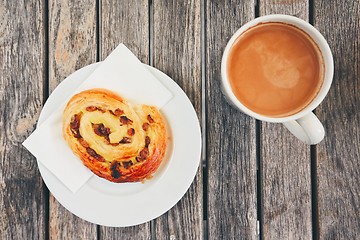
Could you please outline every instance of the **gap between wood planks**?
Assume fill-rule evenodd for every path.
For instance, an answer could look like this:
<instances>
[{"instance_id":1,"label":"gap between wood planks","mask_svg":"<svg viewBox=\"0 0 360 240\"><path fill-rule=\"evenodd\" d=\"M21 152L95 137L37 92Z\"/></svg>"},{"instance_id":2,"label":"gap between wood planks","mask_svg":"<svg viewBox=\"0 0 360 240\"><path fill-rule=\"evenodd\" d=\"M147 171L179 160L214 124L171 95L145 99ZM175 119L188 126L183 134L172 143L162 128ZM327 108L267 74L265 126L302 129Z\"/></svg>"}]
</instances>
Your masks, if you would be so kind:
<instances>
[{"instance_id":1,"label":"gap between wood planks","mask_svg":"<svg viewBox=\"0 0 360 240\"><path fill-rule=\"evenodd\" d=\"M263 222L263 217L262 204L263 206L262 197L262 172L261 151L261 121L257 120L256 119L256 123L255 127L256 131L255 137L256 135L256 152L257 168L256 185L257 207L257 229L258 239L263 239L263 230L262 226ZM255 7L254 5L255 11L255 18L259 17L260 15L259 4L258 0L254 0Z\"/></svg>"},{"instance_id":2,"label":"gap between wood planks","mask_svg":"<svg viewBox=\"0 0 360 240\"><path fill-rule=\"evenodd\" d=\"M43 105L44 105L49 96L49 4L48 0L44 0L43 5L43 18L44 40L44 60L43 67L44 71L43 76ZM49 201L50 197L50 193L49 190L46 186L42 177L40 177L41 179L43 188L42 189L44 196L44 202L45 206L44 208L45 214L44 218L45 224L44 222L45 232L45 239L49 239L49 227L50 211L49 213L50 205Z\"/></svg>"},{"instance_id":3,"label":"gap between wood planks","mask_svg":"<svg viewBox=\"0 0 360 240\"><path fill-rule=\"evenodd\" d=\"M206 83L206 48L205 50L206 42L206 0L201 0L201 84L202 90L201 95L202 93L201 100L201 115L202 123L201 121L202 141L202 150L201 154L202 158L201 158L203 174L203 239L208 240L208 215L207 211L208 207L208 173L207 150L207 121L206 114L207 110Z\"/></svg>"},{"instance_id":4,"label":"gap between wood planks","mask_svg":"<svg viewBox=\"0 0 360 240\"><path fill-rule=\"evenodd\" d=\"M153 4L152 0L148 0L148 4L149 8L148 9L149 27L149 62L150 66L152 66L154 65L153 60L154 62L153 51L153 28ZM151 240L155 240L155 220L152 220L150 223L150 238Z\"/></svg>"},{"instance_id":5,"label":"gap between wood planks","mask_svg":"<svg viewBox=\"0 0 360 240\"><path fill-rule=\"evenodd\" d=\"M101 54L101 44L100 40L101 32L101 0L96 0L96 48L97 46L96 53L96 62L102 61L101 60L100 58ZM101 234L100 225L98 225L96 226L97 240L100 240L101 238Z\"/></svg>"},{"instance_id":6,"label":"gap between wood planks","mask_svg":"<svg viewBox=\"0 0 360 240\"><path fill-rule=\"evenodd\" d=\"M317 146L313 144L310 148L310 168L311 174L310 172L311 182L311 194L312 226L312 235L313 239L319 239L319 230L318 232L319 226L318 204L317 192L318 194L317 183L317 172L316 168L317 164ZM309 0L309 14L308 12L309 18L309 23L314 26L314 0ZM314 110L315 114L316 110Z\"/></svg>"}]
</instances>

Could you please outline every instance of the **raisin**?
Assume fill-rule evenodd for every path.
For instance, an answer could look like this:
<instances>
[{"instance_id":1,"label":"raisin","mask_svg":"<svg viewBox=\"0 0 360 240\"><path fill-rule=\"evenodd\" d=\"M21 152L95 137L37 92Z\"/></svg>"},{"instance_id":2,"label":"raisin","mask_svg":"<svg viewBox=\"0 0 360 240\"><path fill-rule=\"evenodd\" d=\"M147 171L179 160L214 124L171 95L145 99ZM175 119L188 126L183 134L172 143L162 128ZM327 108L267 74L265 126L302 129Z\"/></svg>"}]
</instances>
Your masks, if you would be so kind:
<instances>
[{"instance_id":1,"label":"raisin","mask_svg":"<svg viewBox=\"0 0 360 240\"><path fill-rule=\"evenodd\" d=\"M104 124L100 123L102 124L92 124L92 126L94 130L95 134L99 135L100 136L108 137L111 132L110 129L105 127Z\"/></svg>"},{"instance_id":2,"label":"raisin","mask_svg":"<svg viewBox=\"0 0 360 240\"><path fill-rule=\"evenodd\" d=\"M76 129L71 129L72 132L74 137L79 139L80 138L82 137L80 133L78 128Z\"/></svg>"},{"instance_id":3,"label":"raisin","mask_svg":"<svg viewBox=\"0 0 360 240\"><path fill-rule=\"evenodd\" d=\"M118 143L126 144L127 143L131 143L132 142L131 138L127 137L123 137L123 139Z\"/></svg>"},{"instance_id":4,"label":"raisin","mask_svg":"<svg viewBox=\"0 0 360 240\"><path fill-rule=\"evenodd\" d=\"M85 148L89 148L89 144L82 138L81 138L78 140L81 145Z\"/></svg>"},{"instance_id":5,"label":"raisin","mask_svg":"<svg viewBox=\"0 0 360 240\"><path fill-rule=\"evenodd\" d=\"M118 168L119 164L119 163L115 161L111 164L110 168L111 172L111 176L114 178L119 178L121 175L117 168Z\"/></svg>"},{"instance_id":6,"label":"raisin","mask_svg":"<svg viewBox=\"0 0 360 240\"><path fill-rule=\"evenodd\" d=\"M114 115L119 116L123 114L124 112L124 111L118 108L114 110Z\"/></svg>"},{"instance_id":7,"label":"raisin","mask_svg":"<svg viewBox=\"0 0 360 240\"><path fill-rule=\"evenodd\" d=\"M70 124L71 129L78 129L80 126L80 116L78 114L74 114L76 115L73 115L71 119Z\"/></svg>"},{"instance_id":8,"label":"raisin","mask_svg":"<svg viewBox=\"0 0 360 240\"><path fill-rule=\"evenodd\" d=\"M146 131L147 131L150 126L150 124L148 123L144 123L142 126L143 130Z\"/></svg>"},{"instance_id":9,"label":"raisin","mask_svg":"<svg viewBox=\"0 0 360 240\"><path fill-rule=\"evenodd\" d=\"M133 121L125 116L121 116L120 119L120 121L121 123L126 125L134 123L133 122Z\"/></svg>"},{"instance_id":10,"label":"raisin","mask_svg":"<svg viewBox=\"0 0 360 240\"><path fill-rule=\"evenodd\" d=\"M147 120L150 122L148 123L154 123L154 121L150 114L147 116Z\"/></svg>"},{"instance_id":11,"label":"raisin","mask_svg":"<svg viewBox=\"0 0 360 240\"><path fill-rule=\"evenodd\" d=\"M88 106L87 108L86 106L86 111L92 112L97 110L98 108L95 106Z\"/></svg>"},{"instance_id":12,"label":"raisin","mask_svg":"<svg viewBox=\"0 0 360 240\"><path fill-rule=\"evenodd\" d=\"M127 133L129 136L133 136L135 133L135 129L133 128L129 128L131 129L128 129Z\"/></svg>"},{"instance_id":13,"label":"raisin","mask_svg":"<svg viewBox=\"0 0 360 240\"><path fill-rule=\"evenodd\" d=\"M146 160L147 156L148 158L149 152L148 147L147 149L146 147L142 149L139 154L137 158L138 161L142 161Z\"/></svg>"},{"instance_id":14,"label":"raisin","mask_svg":"<svg viewBox=\"0 0 360 240\"><path fill-rule=\"evenodd\" d=\"M103 109L98 107L97 110L103 113L105 113L107 111Z\"/></svg>"},{"instance_id":15,"label":"raisin","mask_svg":"<svg viewBox=\"0 0 360 240\"><path fill-rule=\"evenodd\" d=\"M134 164L133 163L132 161L126 161L128 162L123 162L124 169L125 168L127 169Z\"/></svg>"},{"instance_id":16,"label":"raisin","mask_svg":"<svg viewBox=\"0 0 360 240\"><path fill-rule=\"evenodd\" d=\"M76 114L72 116L70 123L70 128L72 132L74 137L77 138L81 138L81 135L79 131L80 123L80 119L81 115L80 114Z\"/></svg>"},{"instance_id":17,"label":"raisin","mask_svg":"<svg viewBox=\"0 0 360 240\"><path fill-rule=\"evenodd\" d=\"M102 156L98 154L97 153L95 150L89 147L87 148L86 149L88 154L98 160L103 160Z\"/></svg>"},{"instance_id":18,"label":"raisin","mask_svg":"<svg viewBox=\"0 0 360 240\"><path fill-rule=\"evenodd\" d=\"M150 137L146 136L145 139L145 147L147 148L149 146L150 142Z\"/></svg>"}]
</instances>

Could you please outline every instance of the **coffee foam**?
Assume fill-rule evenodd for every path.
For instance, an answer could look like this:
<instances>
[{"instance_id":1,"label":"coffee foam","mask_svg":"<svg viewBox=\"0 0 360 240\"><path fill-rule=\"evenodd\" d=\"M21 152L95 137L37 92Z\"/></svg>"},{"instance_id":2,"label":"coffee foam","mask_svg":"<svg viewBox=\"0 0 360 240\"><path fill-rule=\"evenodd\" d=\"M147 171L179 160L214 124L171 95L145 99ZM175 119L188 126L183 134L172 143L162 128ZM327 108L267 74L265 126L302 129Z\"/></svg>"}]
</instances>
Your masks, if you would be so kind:
<instances>
[{"instance_id":1,"label":"coffee foam","mask_svg":"<svg viewBox=\"0 0 360 240\"><path fill-rule=\"evenodd\" d=\"M228 62L228 76L233 91L236 97L246 106L257 113L269 116L287 116L300 111L308 105L315 97L322 85L324 70L321 52L317 46L309 36L301 30L293 26L282 23L262 23L248 30L237 39L230 51Z\"/></svg>"}]
</instances>

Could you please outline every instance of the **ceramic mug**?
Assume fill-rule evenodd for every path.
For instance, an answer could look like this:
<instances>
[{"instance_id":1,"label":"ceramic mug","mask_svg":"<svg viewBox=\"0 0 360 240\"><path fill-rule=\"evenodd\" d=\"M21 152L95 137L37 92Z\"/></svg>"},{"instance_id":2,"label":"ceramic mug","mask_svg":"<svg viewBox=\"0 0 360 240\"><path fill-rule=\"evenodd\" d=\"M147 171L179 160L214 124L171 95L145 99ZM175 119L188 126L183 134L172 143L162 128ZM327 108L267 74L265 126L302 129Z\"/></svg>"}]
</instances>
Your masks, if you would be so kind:
<instances>
[{"instance_id":1,"label":"ceramic mug","mask_svg":"<svg viewBox=\"0 0 360 240\"><path fill-rule=\"evenodd\" d=\"M277 123L283 123L288 130L300 140L308 144L317 144L324 138L325 134L324 127L312 111L323 101L329 90L332 82L334 69L333 64L333 57L328 44L320 32L307 22L299 18L287 15L276 14L259 17L247 23L237 30L228 42L223 54L221 66L222 91L231 104L244 113L259 120ZM238 100L232 91L227 74L227 60L229 56L229 51L238 37L248 29L261 23L267 23L269 22L273 22L289 24L301 29L309 35L318 46L322 54L325 71L323 82L321 87L314 99L304 108L301 111L286 117L271 117L262 115L253 111L248 108Z\"/></svg>"}]
</instances>

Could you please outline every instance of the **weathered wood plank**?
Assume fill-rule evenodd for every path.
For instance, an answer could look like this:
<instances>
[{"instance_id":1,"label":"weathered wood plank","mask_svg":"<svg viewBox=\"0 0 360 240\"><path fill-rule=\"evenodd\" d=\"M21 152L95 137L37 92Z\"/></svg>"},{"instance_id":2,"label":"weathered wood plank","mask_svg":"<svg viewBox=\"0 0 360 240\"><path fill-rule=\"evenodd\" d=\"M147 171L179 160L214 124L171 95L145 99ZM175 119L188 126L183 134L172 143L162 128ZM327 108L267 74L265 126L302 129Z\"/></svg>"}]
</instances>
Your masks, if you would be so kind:
<instances>
[{"instance_id":1,"label":"weathered wood plank","mask_svg":"<svg viewBox=\"0 0 360 240\"><path fill-rule=\"evenodd\" d=\"M107 57L115 47L121 43L123 43L143 62L149 64L149 11L148 0L135 1L127 0L120 1L112 0L103 0L100 5L101 9L100 28L100 56L101 60Z\"/></svg>"},{"instance_id":2,"label":"weathered wood plank","mask_svg":"<svg viewBox=\"0 0 360 240\"><path fill-rule=\"evenodd\" d=\"M50 92L65 78L74 71L87 65L96 62L96 53L97 49L96 34L96 6L95 1L87 0L75 1L77 2L66 0L49 1L49 88Z\"/></svg>"},{"instance_id":3,"label":"weathered wood plank","mask_svg":"<svg viewBox=\"0 0 360 240\"><path fill-rule=\"evenodd\" d=\"M264 239L311 239L312 235L311 176L311 164L310 147L301 142L297 139L281 124L266 123L262 121L261 126L261 140L260 144L262 191L262 231ZM308 21L308 16L309 8L307 0L291 1L293 0L260 0L259 5L259 15L276 14L286 14L295 16Z\"/></svg>"},{"instance_id":4,"label":"weathered wood plank","mask_svg":"<svg viewBox=\"0 0 360 240\"><path fill-rule=\"evenodd\" d=\"M316 0L314 8L314 23L327 40L333 53L335 68L333 84L328 95L322 104L318 107L317 112L324 124L327 134L324 141L318 145L317 160L318 209L319 219L319 239L360 239L360 122L360 7L360 1L336 1Z\"/></svg>"},{"instance_id":5,"label":"weathered wood plank","mask_svg":"<svg viewBox=\"0 0 360 240\"><path fill-rule=\"evenodd\" d=\"M49 1L49 93L51 93L58 84L69 75L78 69L91 63L96 62L96 53L97 49L96 36L96 6L95 1L87 0L78 1L58 0L53 1ZM97 235L97 226L79 218L68 211L50 194L49 203L49 239L96 239Z\"/></svg>"},{"instance_id":6,"label":"weathered wood plank","mask_svg":"<svg viewBox=\"0 0 360 240\"><path fill-rule=\"evenodd\" d=\"M309 1L303 0L259 0L258 5L259 3L259 15L278 14L286 14L298 17L307 21L308 21L309 17Z\"/></svg>"},{"instance_id":7,"label":"weathered wood plank","mask_svg":"<svg viewBox=\"0 0 360 240\"><path fill-rule=\"evenodd\" d=\"M184 90L192 102L200 119L201 115L201 1L195 0L185 1L181 0L165 1L154 0L153 3L153 23L154 21L153 31L154 66L167 74L175 80ZM184 196L172 209L162 216L155 220L155 239L203 239L203 211L202 172L200 166L195 179L187 193Z\"/></svg>"},{"instance_id":8,"label":"weathered wood plank","mask_svg":"<svg viewBox=\"0 0 360 240\"><path fill-rule=\"evenodd\" d=\"M148 0L135 1L129 0L120 1L112 0L103 0L100 5L101 9L100 36L100 56L101 60L105 59L107 56L118 44L123 43L144 63L149 63L149 11ZM150 239L151 234L150 223L147 223L132 227L120 228L100 227L100 239Z\"/></svg>"},{"instance_id":9,"label":"weathered wood plank","mask_svg":"<svg viewBox=\"0 0 360 240\"><path fill-rule=\"evenodd\" d=\"M44 10L42 1L1 1L0 8L0 67L1 71L0 78L0 171L0 239L46 239L46 210L45 187L42 183L35 159L21 144L34 129L43 103L44 59L44 28L42 24Z\"/></svg>"},{"instance_id":10,"label":"weathered wood plank","mask_svg":"<svg viewBox=\"0 0 360 240\"><path fill-rule=\"evenodd\" d=\"M145 223L140 225L129 227L119 228L105 227L101 227L100 232L100 239L115 239L134 240L132 239L150 240L151 238L151 228L150 223Z\"/></svg>"},{"instance_id":11,"label":"weathered wood plank","mask_svg":"<svg viewBox=\"0 0 360 240\"><path fill-rule=\"evenodd\" d=\"M208 235L210 239L257 239L257 231L256 166L256 139L255 120L241 113L230 106L226 101L220 90L220 70L222 54L227 42L234 32L246 22L254 18L255 14L254 0L236 1L208 0L206 4L206 61L207 105L207 140L208 174Z\"/></svg>"}]
</instances>

